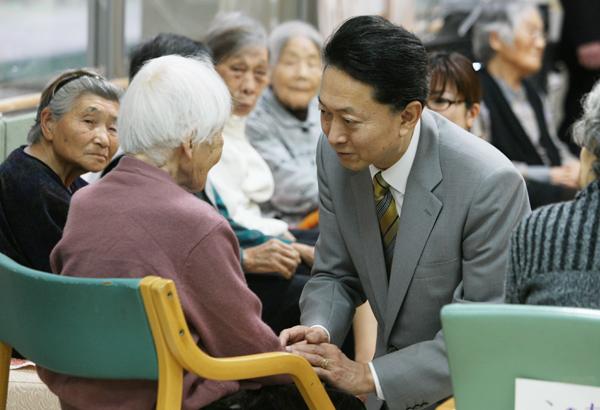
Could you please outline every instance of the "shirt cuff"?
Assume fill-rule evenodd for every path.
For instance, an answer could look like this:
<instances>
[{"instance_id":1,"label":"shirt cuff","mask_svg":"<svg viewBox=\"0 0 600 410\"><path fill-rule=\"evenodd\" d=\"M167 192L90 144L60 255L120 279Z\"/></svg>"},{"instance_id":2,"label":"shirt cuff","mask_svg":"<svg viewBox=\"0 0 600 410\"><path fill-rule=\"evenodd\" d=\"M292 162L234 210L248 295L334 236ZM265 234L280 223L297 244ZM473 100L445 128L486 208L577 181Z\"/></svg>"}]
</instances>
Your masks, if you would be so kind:
<instances>
[{"instance_id":1,"label":"shirt cuff","mask_svg":"<svg viewBox=\"0 0 600 410\"><path fill-rule=\"evenodd\" d=\"M550 167L541 165L529 165L527 171L529 181L530 180L543 183L551 183Z\"/></svg>"},{"instance_id":2,"label":"shirt cuff","mask_svg":"<svg viewBox=\"0 0 600 410\"><path fill-rule=\"evenodd\" d=\"M379 400L385 400L384 394L379 382L376 372L372 363L373 362L369 362L368 364L372 373L373 378L376 389L376 393Z\"/></svg>"},{"instance_id":3,"label":"shirt cuff","mask_svg":"<svg viewBox=\"0 0 600 410\"><path fill-rule=\"evenodd\" d=\"M331 342L331 339L329 331L323 326L321 325L314 325L310 327L313 328L317 328L315 327L322 328L326 333L328 338L328 342Z\"/></svg>"}]
</instances>

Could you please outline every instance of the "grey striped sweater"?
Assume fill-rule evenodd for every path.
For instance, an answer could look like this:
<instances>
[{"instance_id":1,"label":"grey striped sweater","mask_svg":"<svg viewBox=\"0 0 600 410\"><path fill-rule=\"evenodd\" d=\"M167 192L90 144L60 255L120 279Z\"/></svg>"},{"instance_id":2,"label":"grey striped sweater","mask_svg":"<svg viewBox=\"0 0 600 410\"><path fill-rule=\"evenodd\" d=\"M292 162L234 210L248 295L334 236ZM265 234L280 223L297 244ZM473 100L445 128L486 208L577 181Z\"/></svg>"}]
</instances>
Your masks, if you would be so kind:
<instances>
[{"instance_id":1,"label":"grey striped sweater","mask_svg":"<svg viewBox=\"0 0 600 410\"><path fill-rule=\"evenodd\" d=\"M523 220L514 231L511 240L511 249L505 289L507 303L567 306L593 308L600 308L600 248L598 241L600 234L600 180L591 183L577 195L573 201L554 204L540 208Z\"/></svg>"}]
</instances>

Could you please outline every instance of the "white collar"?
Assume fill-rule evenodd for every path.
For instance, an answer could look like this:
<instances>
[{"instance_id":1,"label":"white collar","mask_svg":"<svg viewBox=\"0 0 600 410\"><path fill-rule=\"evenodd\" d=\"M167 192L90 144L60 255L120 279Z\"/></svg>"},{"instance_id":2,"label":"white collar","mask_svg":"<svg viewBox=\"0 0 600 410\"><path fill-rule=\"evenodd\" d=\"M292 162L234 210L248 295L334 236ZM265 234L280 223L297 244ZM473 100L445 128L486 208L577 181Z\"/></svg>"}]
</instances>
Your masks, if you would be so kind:
<instances>
[{"instance_id":1,"label":"white collar","mask_svg":"<svg viewBox=\"0 0 600 410\"><path fill-rule=\"evenodd\" d=\"M419 119L414 129L412 137L406 152L404 154L397 162L386 170L382 170L373 165L369 166L372 179L378 172L382 171L382 176L387 183L398 192L405 194L408 177L415 159L421 131L421 120Z\"/></svg>"}]
</instances>

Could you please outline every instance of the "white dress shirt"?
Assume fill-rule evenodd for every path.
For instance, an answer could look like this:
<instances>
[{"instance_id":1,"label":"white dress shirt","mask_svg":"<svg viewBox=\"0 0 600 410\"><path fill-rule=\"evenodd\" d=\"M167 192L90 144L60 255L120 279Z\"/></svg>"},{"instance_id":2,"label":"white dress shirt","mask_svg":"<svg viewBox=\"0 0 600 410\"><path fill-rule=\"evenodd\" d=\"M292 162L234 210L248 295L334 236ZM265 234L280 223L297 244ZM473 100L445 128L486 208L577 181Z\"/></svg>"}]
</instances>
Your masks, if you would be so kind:
<instances>
[{"instance_id":1,"label":"white dress shirt","mask_svg":"<svg viewBox=\"0 0 600 410\"><path fill-rule=\"evenodd\" d=\"M258 203L267 202L273 194L274 188L273 176L269 167L259 154L249 143L245 134L245 118L231 115L226 123L222 133L224 141L223 151L219 161L208 173L211 182L227 208L231 219L249 229L256 229L267 235L280 236L288 230L288 224L281 220L263 217Z\"/></svg>"}]
</instances>

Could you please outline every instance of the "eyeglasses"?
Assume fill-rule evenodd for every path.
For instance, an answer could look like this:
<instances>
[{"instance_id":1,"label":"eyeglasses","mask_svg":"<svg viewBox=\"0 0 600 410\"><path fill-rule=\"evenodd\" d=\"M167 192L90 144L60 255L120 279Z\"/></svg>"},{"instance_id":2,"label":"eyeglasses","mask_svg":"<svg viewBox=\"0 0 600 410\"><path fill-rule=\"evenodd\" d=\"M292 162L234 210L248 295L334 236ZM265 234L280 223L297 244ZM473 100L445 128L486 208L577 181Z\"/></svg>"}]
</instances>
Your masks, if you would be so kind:
<instances>
[{"instance_id":1,"label":"eyeglasses","mask_svg":"<svg viewBox=\"0 0 600 410\"><path fill-rule=\"evenodd\" d=\"M466 100L456 100L454 101L443 98L439 98L431 99L426 102L426 106L432 110L439 112L447 110L451 105L455 104L459 104L465 101Z\"/></svg>"}]
</instances>

